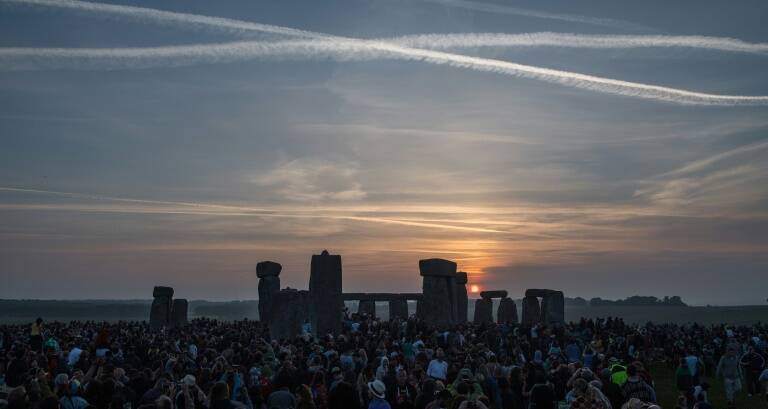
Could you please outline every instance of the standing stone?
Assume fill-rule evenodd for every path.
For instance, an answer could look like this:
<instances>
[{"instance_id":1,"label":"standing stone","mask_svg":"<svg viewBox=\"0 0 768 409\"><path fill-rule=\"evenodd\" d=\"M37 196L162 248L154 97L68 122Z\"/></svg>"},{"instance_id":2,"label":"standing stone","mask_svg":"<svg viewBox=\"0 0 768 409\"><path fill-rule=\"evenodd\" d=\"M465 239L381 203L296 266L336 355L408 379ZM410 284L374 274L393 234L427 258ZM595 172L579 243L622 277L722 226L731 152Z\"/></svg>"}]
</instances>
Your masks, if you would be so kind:
<instances>
[{"instance_id":1,"label":"standing stone","mask_svg":"<svg viewBox=\"0 0 768 409\"><path fill-rule=\"evenodd\" d=\"M172 304L172 308L170 324L171 327L180 327L186 325L188 321L188 303L187 299L174 299Z\"/></svg>"},{"instance_id":2,"label":"standing stone","mask_svg":"<svg viewBox=\"0 0 768 409\"><path fill-rule=\"evenodd\" d=\"M409 315L408 310L408 304L407 300L403 298L404 299L395 299L389 301L389 319L392 320L396 318L408 319Z\"/></svg>"},{"instance_id":3,"label":"standing stone","mask_svg":"<svg viewBox=\"0 0 768 409\"><path fill-rule=\"evenodd\" d=\"M270 332L272 339L284 339L293 337L301 333L303 326L308 319L309 302L309 295L308 291L301 291L294 289L287 288L280 291L274 295L271 310L274 317L280 317L271 322L269 326Z\"/></svg>"},{"instance_id":4,"label":"standing stone","mask_svg":"<svg viewBox=\"0 0 768 409\"><path fill-rule=\"evenodd\" d=\"M372 300L360 300L358 306L358 314L365 314L371 317L376 317L375 308L375 300L371 299Z\"/></svg>"},{"instance_id":5,"label":"standing stone","mask_svg":"<svg viewBox=\"0 0 768 409\"><path fill-rule=\"evenodd\" d=\"M436 325L451 325L455 323L458 315L456 299L456 263L442 259L428 259L419 261L420 273L423 277L423 295L418 307L419 316L424 320Z\"/></svg>"},{"instance_id":6,"label":"standing stone","mask_svg":"<svg viewBox=\"0 0 768 409\"><path fill-rule=\"evenodd\" d=\"M500 301L497 312L497 322L500 323L514 324L518 323L518 317L517 308L515 303L512 299L508 297L503 297Z\"/></svg>"},{"instance_id":7,"label":"standing stone","mask_svg":"<svg viewBox=\"0 0 768 409\"><path fill-rule=\"evenodd\" d=\"M342 267L340 255L330 255L326 249L321 254L312 256L309 289L309 315L313 333L320 336L330 333L335 335L340 333L342 325L342 316L344 306L342 296Z\"/></svg>"},{"instance_id":8,"label":"standing stone","mask_svg":"<svg viewBox=\"0 0 768 409\"><path fill-rule=\"evenodd\" d=\"M153 295L154 299L151 307L150 316L150 326L153 328L158 328L169 325L171 316L172 306L172 299L174 291L171 287L156 286L153 290Z\"/></svg>"},{"instance_id":9,"label":"standing stone","mask_svg":"<svg viewBox=\"0 0 768 409\"><path fill-rule=\"evenodd\" d=\"M274 301L274 297L280 290L280 282L279 275L283 267L278 263L270 261L264 261L257 264L256 269L256 273L260 280L258 285L259 299L258 305L259 313L259 317L261 321L267 324L272 321L271 307Z\"/></svg>"},{"instance_id":10,"label":"standing stone","mask_svg":"<svg viewBox=\"0 0 768 409\"><path fill-rule=\"evenodd\" d=\"M540 322L540 309L539 302L537 297L533 296L526 295L523 299L522 314L522 323L528 325L535 324Z\"/></svg>"},{"instance_id":11,"label":"standing stone","mask_svg":"<svg viewBox=\"0 0 768 409\"><path fill-rule=\"evenodd\" d=\"M467 272L457 272L455 281L456 285L457 321L459 323L465 323L468 319L468 295L466 287L468 281Z\"/></svg>"},{"instance_id":12,"label":"standing stone","mask_svg":"<svg viewBox=\"0 0 768 409\"><path fill-rule=\"evenodd\" d=\"M565 323L565 318L564 295L562 291L552 291L545 295L542 300L542 304L541 319L543 323Z\"/></svg>"},{"instance_id":13,"label":"standing stone","mask_svg":"<svg viewBox=\"0 0 768 409\"><path fill-rule=\"evenodd\" d=\"M475 304L474 317L473 322L476 324L482 324L489 323L493 322L492 311L492 307L493 303L491 298L483 298L476 300Z\"/></svg>"}]
</instances>

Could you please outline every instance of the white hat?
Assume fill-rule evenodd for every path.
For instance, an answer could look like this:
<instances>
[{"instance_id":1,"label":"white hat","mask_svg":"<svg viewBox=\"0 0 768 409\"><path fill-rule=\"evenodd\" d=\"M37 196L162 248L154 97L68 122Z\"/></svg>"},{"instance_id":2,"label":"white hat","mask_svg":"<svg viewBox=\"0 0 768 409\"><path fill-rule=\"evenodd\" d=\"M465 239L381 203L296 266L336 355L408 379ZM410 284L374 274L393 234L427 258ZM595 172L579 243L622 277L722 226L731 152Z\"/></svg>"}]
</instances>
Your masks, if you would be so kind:
<instances>
[{"instance_id":1,"label":"white hat","mask_svg":"<svg viewBox=\"0 0 768 409\"><path fill-rule=\"evenodd\" d=\"M386 390L386 386L381 380L376 380L367 384L369 390L374 396L384 400Z\"/></svg>"}]
</instances>

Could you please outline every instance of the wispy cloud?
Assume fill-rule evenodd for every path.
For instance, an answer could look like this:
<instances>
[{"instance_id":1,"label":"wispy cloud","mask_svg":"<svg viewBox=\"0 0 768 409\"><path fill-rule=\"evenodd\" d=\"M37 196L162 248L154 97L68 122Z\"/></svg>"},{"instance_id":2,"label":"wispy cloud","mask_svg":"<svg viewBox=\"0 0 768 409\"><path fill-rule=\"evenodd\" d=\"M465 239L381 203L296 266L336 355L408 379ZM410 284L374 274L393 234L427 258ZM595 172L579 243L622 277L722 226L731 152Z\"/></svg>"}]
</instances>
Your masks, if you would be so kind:
<instances>
[{"instance_id":1,"label":"wispy cloud","mask_svg":"<svg viewBox=\"0 0 768 409\"><path fill-rule=\"evenodd\" d=\"M366 194L357 178L359 170L352 164L344 164L312 159L296 159L282 164L266 173L254 177L252 181L257 185L274 188L279 195L286 199L296 201L309 201L314 202L326 200L357 200L365 198Z\"/></svg>"},{"instance_id":2,"label":"wispy cloud","mask_svg":"<svg viewBox=\"0 0 768 409\"><path fill-rule=\"evenodd\" d=\"M597 92L685 104L714 105L768 105L768 96L720 95L690 91L668 87L619 80L498 60L403 46L382 41L354 39L275 26L265 26L260 24L179 13L171 13L158 10L125 6L101 7L97 4L77 1L55 2L44 0L12 0L18 2L57 7L61 4L72 9L139 18L161 23L187 23L194 25L220 26L227 29L250 30L296 37L306 37L322 41L248 42L148 48L70 50L62 49L8 48L0 51L0 58L6 59L5 68L30 68L29 62L20 64L14 59L32 57L32 67L36 59L47 59L57 65L65 58L83 58L89 60L98 60L109 65L122 59L142 59L144 64L179 64L227 61L262 58L286 58L301 59L334 58L345 61L351 60L364 61L386 58L402 59L450 66L537 80Z\"/></svg>"},{"instance_id":3,"label":"wispy cloud","mask_svg":"<svg viewBox=\"0 0 768 409\"><path fill-rule=\"evenodd\" d=\"M513 15L562 21L574 23L586 24L605 27L646 31L655 29L638 24L620 20L558 13L553 13L535 10L521 8L498 4L460 0L426 0L426 1L446 6L491 13Z\"/></svg>"}]
</instances>

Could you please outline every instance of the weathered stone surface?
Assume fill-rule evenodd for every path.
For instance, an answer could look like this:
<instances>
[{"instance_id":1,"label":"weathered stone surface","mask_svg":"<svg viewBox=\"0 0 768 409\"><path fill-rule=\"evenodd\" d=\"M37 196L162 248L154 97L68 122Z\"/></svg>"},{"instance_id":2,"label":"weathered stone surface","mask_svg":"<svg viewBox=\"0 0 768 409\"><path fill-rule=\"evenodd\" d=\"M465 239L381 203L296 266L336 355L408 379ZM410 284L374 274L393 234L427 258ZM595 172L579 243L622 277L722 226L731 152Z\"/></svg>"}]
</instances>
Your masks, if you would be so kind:
<instances>
[{"instance_id":1,"label":"weathered stone surface","mask_svg":"<svg viewBox=\"0 0 768 409\"><path fill-rule=\"evenodd\" d=\"M492 291L484 291L480 292L480 296L483 298L503 298L507 297L508 294L506 290L494 290Z\"/></svg>"},{"instance_id":2,"label":"weathered stone surface","mask_svg":"<svg viewBox=\"0 0 768 409\"><path fill-rule=\"evenodd\" d=\"M534 297L540 297L542 298L550 294L555 293L558 291L547 289L527 289L525 293L525 296Z\"/></svg>"},{"instance_id":3,"label":"weathered stone surface","mask_svg":"<svg viewBox=\"0 0 768 409\"><path fill-rule=\"evenodd\" d=\"M466 273L461 273L457 273L455 288L456 288L456 309L457 313L456 320L457 323L464 323L468 321L468 296L466 286L467 281L466 278ZM463 281L461 275L463 274Z\"/></svg>"},{"instance_id":4,"label":"weathered stone surface","mask_svg":"<svg viewBox=\"0 0 768 409\"><path fill-rule=\"evenodd\" d=\"M540 308L538 298L534 296L527 296L523 298L522 319L523 324L534 324L540 322Z\"/></svg>"},{"instance_id":5,"label":"weathered stone surface","mask_svg":"<svg viewBox=\"0 0 768 409\"><path fill-rule=\"evenodd\" d=\"M455 276L424 275L423 280L423 296L418 305L418 313L421 318L426 321L438 325L450 325L456 322L457 313Z\"/></svg>"},{"instance_id":6,"label":"weathered stone surface","mask_svg":"<svg viewBox=\"0 0 768 409\"><path fill-rule=\"evenodd\" d=\"M187 299L173 299L170 323L170 327L178 327L186 325L188 321L188 303Z\"/></svg>"},{"instance_id":7,"label":"weathered stone surface","mask_svg":"<svg viewBox=\"0 0 768 409\"><path fill-rule=\"evenodd\" d=\"M445 259L434 258L432 259L425 259L419 261L420 274L423 276L439 276L455 278L457 266L456 263Z\"/></svg>"},{"instance_id":8,"label":"weathered stone surface","mask_svg":"<svg viewBox=\"0 0 768 409\"><path fill-rule=\"evenodd\" d=\"M499 306L497 312L497 322L500 323L514 324L518 323L518 317L517 308L515 302L510 297L505 297L500 300Z\"/></svg>"},{"instance_id":9,"label":"weathered stone surface","mask_svg":"<svg viewBox=\"0 0 768 409\"><path fill-rule=\"evenodd\" d=\"M543 297L541 307L541 319L543 323L565 323L564 302L564 294L560 291L552 291Z\"/></svg>"},{"instance_id":10,"label":"weathered stone surface","mask_svg":"<svg viewBox=\"0 0 768 409\"><path fill-rule=\"evenodd\" d=\"M275 262L269 261L264 261L257 263L256 268L256 273L258 278L270 277L271 276L278 277L282 269L281 264Z\"/></svg>"},{"instance_id":11,"label":"weathered stone surface","mask_svg":"<svg viewBox=\"0 0 768 409\"><path fill-rule=\"evenodd\" d=\"M158 328L169 325L171 317L173 289L170 287L159 287L154 287L153 292L154 299L150 311L150 326L153 328Z\"/></svg>"},{"instance_id":12,"label":"weathered stone surface","mask_svg":"<svg viewBox=\"0 0 768 409\"><path fill-rule=\"evenodd\" d=\"M358 308L358 314L365 314L369 316L376 317L375 305L375 301L371 299L372 300L363 300L359 301Z\"/></svg>"},{"instance_id":13,"label":"weathered stone surface","mask_svg":"<svg viewBox=\"0 0 768 409\"><path fill-rule=\"evenodd\" d=\"M478 324L489 323L493 321L492 312L492 299L479 299L475 301L475 307L473 323Z\"/></svg>"},{"instance_id":14,"label":"weathered stone surface","mask_svg":"<svg viewBox=\"0 0 768 409\"><path fill-rule=\"evenodd\" d=\"M340 255L330 255L325 249L321 254L312 256L309 289L310 298L309 307L309 315L314 335L339 334L342 326L343 303L342 294L342 267Z\"/></svg>"},{"instance_id":15,"label":"weathered stone surface","mask_svg":"<svg viewBox=\"0 0 768 409\"><path fill-rule=\"evenodd\" d=\"M309 295L308 291L301 291L287 288L280 291L274 296L272 307L272 312L274 316L279 318L272 321L269 326L270 330L270 334L273 339L283 339L292 337L301 333L303 325L308 318L309 302Z\"/></svg>"},{"instance_id":16,"label":"weathered stone surface","mask_svg":"<svg viewBox=\"0 0 768 409\"><path fill-rule=\"evenodd\" d=\"M407 319L409 316L408 308L408 304L406 299L399 299L395 300L389 300L389 315L390 319L400 318L403 319Z\"/></svg>"},{"instance_id":17,"label":"weathered stone surface","mask_svg":"<svg viewBox=\"0 0 768 409\"><path fill-rule=\"evenodd\" d=\"M271 310L275 295L280 291L280 278L277 276L265 276L259 280L258 288L259 298L258 302L259 316L261 321L268 324L272 321L273 317Z\"/></svg>"},{"instance_id":18,"label":"weathered stone surface","mask_svg":"<svg viewBox=\"0 0 768 409\"><path fill-rule=\"evenodd\" d=\"M467 284L468 282L468 276L466 272L457 272L456 275L456 283L459 284Z\"/></svg>"}]
</instances>

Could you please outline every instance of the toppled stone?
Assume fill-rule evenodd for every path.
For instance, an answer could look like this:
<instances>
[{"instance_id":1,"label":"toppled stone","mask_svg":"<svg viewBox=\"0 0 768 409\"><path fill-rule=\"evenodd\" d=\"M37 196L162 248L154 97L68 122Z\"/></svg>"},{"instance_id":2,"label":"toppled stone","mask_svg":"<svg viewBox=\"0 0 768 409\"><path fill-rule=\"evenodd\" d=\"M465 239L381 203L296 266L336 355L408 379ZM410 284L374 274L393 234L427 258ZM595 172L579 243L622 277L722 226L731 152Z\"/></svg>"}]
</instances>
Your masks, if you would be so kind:
<instances>
[{"instance_id":1,"label":"toppled stone","mask_svg":"<svg viewBox=\"0 0 768 409\"><path fill-rule=\"evenodd\" d=\"M187 299L173 299L170 323L170 327L180 327L186 325L188 322L188 303Z\"/></svg>"},{"instance_id":2,"label":"toppled stone","mask_svg":"<svg viewBox=\"0 0 768 409\"><path fill-rule=\"evenodd\" d=\"M309 315L314 335L339 334L341 330L344 304L342 297L342 267L340 255L330 255L326 249L321 254L312 256L309 286L310 299L309 304Z\"/></svg>"},{"instance_id":3,"label":"toppled stone","mask_svg":"<svg viewBox=\"0 0 768 409\"><path fill-rule=\"evenodd\" d=\"M489 323L493 322L492 311L492 300L488 298L482 298L475 301L475 306L473 323L478 324L482 324Z\"/></svg>"},{"instance_id":4,"label":"toppled stone","mask_svg":"<svg viewBox=\"0 0 768 409\"><path fill-rule=\"evenodd\" d=\"M500 301L497 311L497 322L501 324L503 323L510 324L514 324L518 323L518 317L517 308L515 303L512 299L508 297L503 297Z\"/></svg>"},{"instance_id":5,"label":"toppled stone","mask_svg":"<svg viewBox=\"0 0 768 409\"><path fill-rule=\"evenodd\" d=\"M480 292L480 296L483 298L491 299L492 298L503 298L507 297L507 293L508 294L506 290L495 290L491 291L484 291Z\"/></svg>"},{"instance_id":6,"label":"toppled stone","mask_svg":"<svg viewBox=\"0 0 768 409\"><path fill-rule=\"evenodd\" d=\"M274 276L275 277L279 276L282 269L281 264L275 262L269 261L265 261L257 263L256 268L256 273L258 278L262 278Z\"/></svg>"}]
</instances>

